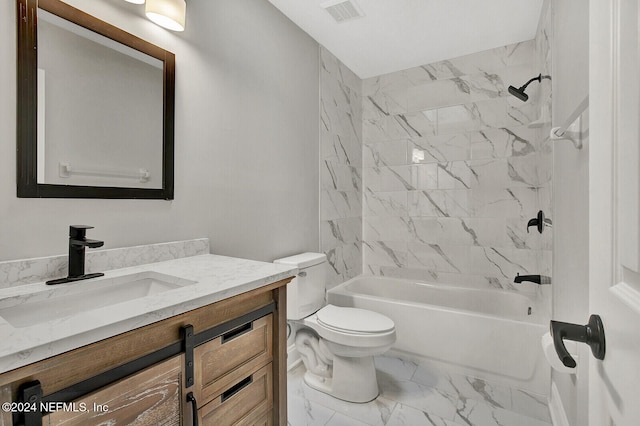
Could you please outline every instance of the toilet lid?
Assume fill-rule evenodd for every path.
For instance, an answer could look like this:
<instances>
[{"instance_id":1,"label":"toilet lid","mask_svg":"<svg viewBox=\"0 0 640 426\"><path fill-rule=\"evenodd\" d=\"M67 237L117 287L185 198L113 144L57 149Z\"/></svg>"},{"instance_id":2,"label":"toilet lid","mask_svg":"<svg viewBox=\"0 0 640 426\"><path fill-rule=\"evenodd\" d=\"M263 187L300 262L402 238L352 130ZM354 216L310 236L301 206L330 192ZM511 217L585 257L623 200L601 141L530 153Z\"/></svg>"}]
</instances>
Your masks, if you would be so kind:
<instances>
[{"instance_id":1,"label":"toilet lid","mask_svg":"<svg viewBox=\"0 0 640 426\"><path fill-rule=\"evenodd\" d=\"M351 332L364 333L380 333L392 331L395 325L391 319L381 314L371 311L357 308L339 307L331 305L327 305L317 312L317 318L319 323L329 328Z\"/></svg>"}]
</instances>

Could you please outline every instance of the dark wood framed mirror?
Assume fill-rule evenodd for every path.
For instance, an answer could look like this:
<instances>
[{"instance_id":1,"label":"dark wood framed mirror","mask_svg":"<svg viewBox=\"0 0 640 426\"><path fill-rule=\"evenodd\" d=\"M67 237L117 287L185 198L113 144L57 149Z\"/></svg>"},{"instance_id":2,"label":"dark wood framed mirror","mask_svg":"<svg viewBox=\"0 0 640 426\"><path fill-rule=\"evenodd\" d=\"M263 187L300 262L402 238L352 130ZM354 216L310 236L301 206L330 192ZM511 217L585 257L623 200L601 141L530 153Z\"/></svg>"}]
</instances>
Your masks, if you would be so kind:
<instances>
[{"instance_id":1,"label":"dark wood framed mirror","mask_svg":"<svg viewBox=\"0 0 640 426\"><path fill-rule=\"evenodd\" d=\"M174 198L174 127L175 55L58 0L17 0L17 50L17 196L23 198L80 198L161 199L170 200Z\"/></svg>"}]
</instances>

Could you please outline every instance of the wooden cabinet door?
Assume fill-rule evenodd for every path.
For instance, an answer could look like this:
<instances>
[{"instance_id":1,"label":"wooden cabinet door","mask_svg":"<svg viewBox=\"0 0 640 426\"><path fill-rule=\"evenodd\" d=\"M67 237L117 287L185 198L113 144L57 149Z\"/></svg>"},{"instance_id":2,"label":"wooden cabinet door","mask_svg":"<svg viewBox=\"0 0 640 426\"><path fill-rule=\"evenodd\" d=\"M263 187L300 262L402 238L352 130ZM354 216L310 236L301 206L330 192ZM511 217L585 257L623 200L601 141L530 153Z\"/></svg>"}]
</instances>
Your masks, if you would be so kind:
<instances>
[{"instance_id":1,"label":"wooden cabinet door","mask_svg":"<svg viewBox=\"0 0 640 426\"><path fill-rule=\"evenodd\" d=\"M95 424L103 424L112 426L121 425L160 425L165 426L181 425L183 397L182 380L183 355L179 355L154 365L77 400L72 404L73 410L67 409L54 412L43 417L43 425L76 425L83 426Z\"/></svg>"}]
</instances>

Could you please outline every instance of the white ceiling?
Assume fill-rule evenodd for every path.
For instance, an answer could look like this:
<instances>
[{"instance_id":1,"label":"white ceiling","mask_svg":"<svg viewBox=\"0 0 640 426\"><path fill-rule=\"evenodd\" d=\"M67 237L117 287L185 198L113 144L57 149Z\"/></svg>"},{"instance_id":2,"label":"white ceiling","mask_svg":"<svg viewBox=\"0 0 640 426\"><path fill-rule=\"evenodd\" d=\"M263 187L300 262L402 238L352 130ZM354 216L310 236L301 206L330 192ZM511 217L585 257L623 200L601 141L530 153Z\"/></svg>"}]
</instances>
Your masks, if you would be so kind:
<instances>
[{"instance_id":1,"label":"white ceiling","mask_svg":"<svg viewBox=\"0 0 640 426\"><path fill-rule=\"evenodd\" d=\"M318 42L329 50L361 78L371 77L531 39L535 37L543 0L353 0L364 13L364 17L338 23L319 5L327 0L268 0L277 8Z\"/></svg>"}]
</instances>

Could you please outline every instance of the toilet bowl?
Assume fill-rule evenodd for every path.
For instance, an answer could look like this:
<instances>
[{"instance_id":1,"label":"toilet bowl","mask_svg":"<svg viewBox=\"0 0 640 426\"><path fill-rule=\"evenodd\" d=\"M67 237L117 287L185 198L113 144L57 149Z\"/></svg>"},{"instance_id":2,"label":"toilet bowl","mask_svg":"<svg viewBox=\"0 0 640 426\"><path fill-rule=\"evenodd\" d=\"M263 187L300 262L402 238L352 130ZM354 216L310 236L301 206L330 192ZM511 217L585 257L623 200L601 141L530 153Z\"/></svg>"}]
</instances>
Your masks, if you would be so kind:
<instances>
[{"instance_id":1,"label":"toilet bowl","mask_svg":"<svg viewBox=\"0 0 640 426\"><path fill-rule=\"evenodd\" d=\"M353 402L367 402L376 398L379 393L373 356L381 354L388 350L396 339L395 325L391 319L379 313L363 309L343 307L331 305L324 306L326 256L321 253L305 253L277 260L273 262L299 267L299 275L287 285L287 319L299 325L295 338L295 345L307 370L304 376L304 381L308 386L342 400Z\"/></svg>"},{"instance_id":2,"label":"toilet bowl","mask_svg":"<svg viewBox=\"0 0 640 426\"><path fill-rule=\"evenodd\" d=\"M296 346L307 369L304 378L305 383L315 389L350 402L367 402L376 398L379 393L373 356L386 352L396 340L394 322L384 315L367 310L327 305L314 314L301 321L306 328L299 330L296 336Z\"/></svg>"}]
</instances>

